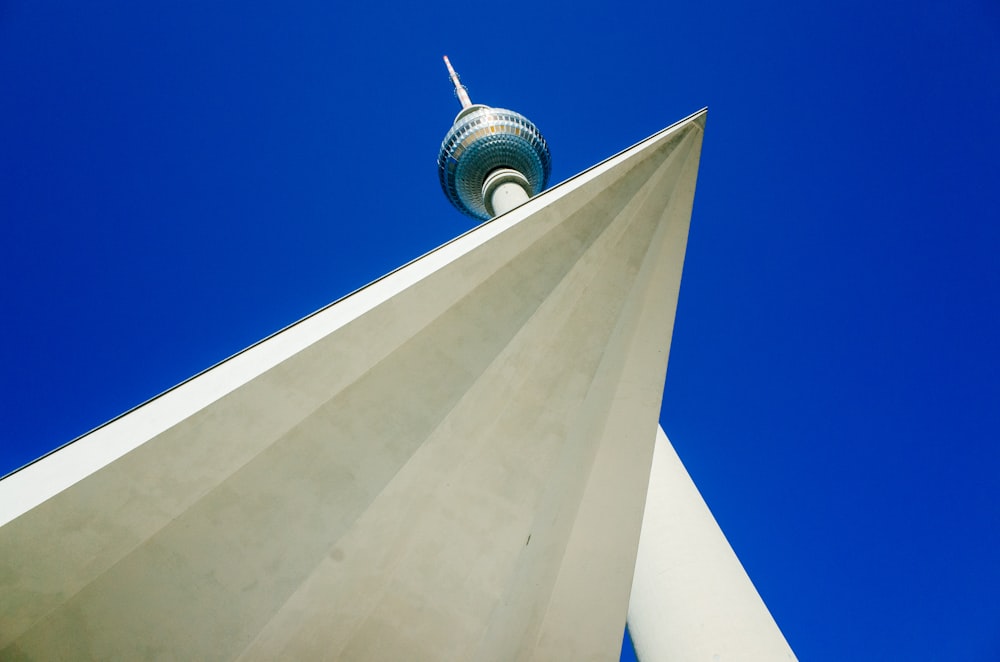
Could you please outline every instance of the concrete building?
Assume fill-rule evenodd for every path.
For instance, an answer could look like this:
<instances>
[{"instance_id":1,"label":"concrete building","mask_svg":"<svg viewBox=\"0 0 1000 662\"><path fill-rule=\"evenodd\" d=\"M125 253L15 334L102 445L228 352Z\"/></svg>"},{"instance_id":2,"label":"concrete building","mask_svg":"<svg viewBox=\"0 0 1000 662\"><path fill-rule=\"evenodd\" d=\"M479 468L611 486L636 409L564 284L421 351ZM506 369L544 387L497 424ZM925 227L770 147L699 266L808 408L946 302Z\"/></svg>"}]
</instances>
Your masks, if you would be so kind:
<instances>
[{"instance_id":1,"label":"concrete building","mask_svg":"<svg viewBox=\"0 0 1000 662\"><path fill-rule=\"evenodd\" d=\"M530 145L542 174L495 166L477 183L484 213L500 215L0 481L0 659L111 659L616 660L627 613L642 660L795 659L666 440L657 423L706 116L703 110L543 193L547 151L515 114L464 103L458 120L481 120L454 143L499 121Z\"/></svg>"}]
</instances>

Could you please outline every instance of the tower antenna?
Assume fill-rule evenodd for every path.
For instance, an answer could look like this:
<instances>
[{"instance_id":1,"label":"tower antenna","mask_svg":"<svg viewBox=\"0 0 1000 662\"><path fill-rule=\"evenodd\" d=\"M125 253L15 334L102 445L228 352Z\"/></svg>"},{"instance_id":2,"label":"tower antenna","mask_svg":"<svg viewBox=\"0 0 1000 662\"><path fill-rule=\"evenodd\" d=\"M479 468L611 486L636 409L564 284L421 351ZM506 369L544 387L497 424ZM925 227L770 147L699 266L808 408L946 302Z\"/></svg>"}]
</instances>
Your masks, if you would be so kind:
<instances>
[{"instance_id":1,"label":"tower antenna","mask_svg":"<svg viewBox=\"0 0 1000 662\"><path fill-rule=\"evenodd\" d=\"M449 76L455 87L455 91L461 103L463 109L468 108L472 105L472 103L465 86L460 81L459 76L455 71L447 55L446 54L443 58L449 72Z\"/></svg>"}]
</instances>

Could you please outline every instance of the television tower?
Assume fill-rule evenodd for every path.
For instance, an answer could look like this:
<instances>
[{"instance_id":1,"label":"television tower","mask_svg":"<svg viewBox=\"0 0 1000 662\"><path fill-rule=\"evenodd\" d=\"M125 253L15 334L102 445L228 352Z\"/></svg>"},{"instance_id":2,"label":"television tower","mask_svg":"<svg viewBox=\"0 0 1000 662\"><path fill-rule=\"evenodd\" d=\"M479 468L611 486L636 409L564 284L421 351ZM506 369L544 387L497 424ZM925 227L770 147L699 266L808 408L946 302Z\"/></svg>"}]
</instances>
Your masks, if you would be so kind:
<instances>
[{"instance_id":1,"label":"television tower","mask_svg":"<svg viewBox=\"0 0 1000 662\"><path fill-rule=\"evenodd\" d=\"M480 220L500 215L522 204L545 188L551 172L551 159L547 143L538 128L524 116L514 111L473 103L448 58L443 56L462 108L442 142L438 158L438 167L441 186L451 203L462 212Z\"/></svg>"}]
</instances>

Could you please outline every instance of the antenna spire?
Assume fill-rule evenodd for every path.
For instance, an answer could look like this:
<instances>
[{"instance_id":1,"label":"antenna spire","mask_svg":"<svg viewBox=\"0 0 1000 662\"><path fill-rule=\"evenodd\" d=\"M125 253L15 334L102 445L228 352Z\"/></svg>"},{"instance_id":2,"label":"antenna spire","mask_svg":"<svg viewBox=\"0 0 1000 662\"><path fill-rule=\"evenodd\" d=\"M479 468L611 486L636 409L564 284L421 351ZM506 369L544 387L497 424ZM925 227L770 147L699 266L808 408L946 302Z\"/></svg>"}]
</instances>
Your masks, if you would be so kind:
<instances>
[{"instance_id":1,"label":"antenna spire","mask_svg":"<svg viewBox=\"0 0 1000 662\"><path fill-rule=\"evenodd\" d=\"M465 87L460 81L459 76L453 68L447 55L446 54L443 58L449 72L449 76L455 87L455 91L461 103L463 109L468 108L472 105L471 100Z\"/></svg>"}]
</instances>

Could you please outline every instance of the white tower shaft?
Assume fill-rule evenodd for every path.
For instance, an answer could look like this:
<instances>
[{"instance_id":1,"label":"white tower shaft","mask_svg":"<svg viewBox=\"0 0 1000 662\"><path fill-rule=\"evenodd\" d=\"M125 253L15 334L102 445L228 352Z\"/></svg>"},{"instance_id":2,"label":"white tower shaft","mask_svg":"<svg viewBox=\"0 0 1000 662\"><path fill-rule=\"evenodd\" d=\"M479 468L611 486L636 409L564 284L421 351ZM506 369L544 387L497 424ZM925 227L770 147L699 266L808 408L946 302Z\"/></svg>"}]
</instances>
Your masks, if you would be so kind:
<instances>
[{"instance_id":1,"label":"white tower shaft","mask_svg":"<svg viewBox=\"0 0 1000 662\"><path fill-rule=\"evenodd\" d=\"M530 200L528 179L521 173L509 168L502 168L491 173L484 182L482 195L487 209L492 216L498 216L511 210Z\"/></svg>"},{"instance_id":2,"label":"white tower shaft","mask_svg":"<svg viewBox=\"0 0 1000 662\"><path fill-rule=\"evenodd\" d=\"M529 197L527 192L522 185L516 182L505 182L496 187L489 199L489 206L493 208L494 215L501 215L515 208L528 201Z\"/></svg>"}]
</instances>

